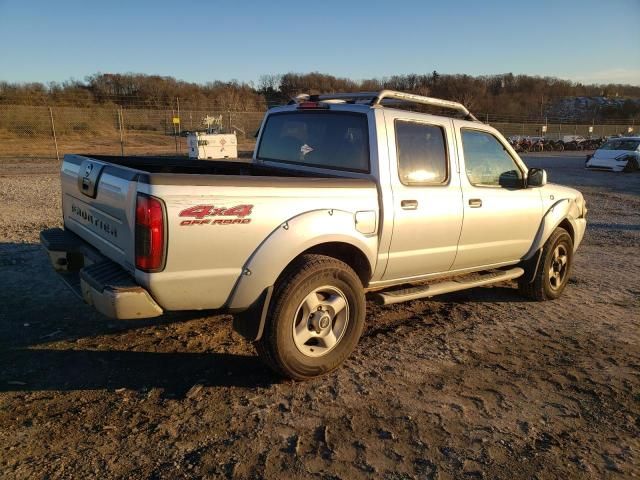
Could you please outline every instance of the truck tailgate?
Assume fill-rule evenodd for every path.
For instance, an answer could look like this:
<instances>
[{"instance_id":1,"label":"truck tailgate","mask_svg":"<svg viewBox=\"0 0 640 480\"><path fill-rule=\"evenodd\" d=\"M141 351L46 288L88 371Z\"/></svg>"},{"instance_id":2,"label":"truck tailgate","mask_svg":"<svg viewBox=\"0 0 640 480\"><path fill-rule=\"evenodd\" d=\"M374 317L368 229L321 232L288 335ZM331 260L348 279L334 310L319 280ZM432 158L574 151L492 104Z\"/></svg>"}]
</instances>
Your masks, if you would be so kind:
<instances>
[{"instance_id":1,"label":"truck tailgate","mask_svg":"<svg viewBox=\"0 0 640 480\"><path fill-rule=\"evenodd\" d=\"M65 155L61 174L63 214L65 228L75 233L88 242L103 254L129 271L134 273L134 251L135 209L137 190L137 179L143 172L128 168L103 162L87 157L76 155Z\"/></svg>"}]
</instances>

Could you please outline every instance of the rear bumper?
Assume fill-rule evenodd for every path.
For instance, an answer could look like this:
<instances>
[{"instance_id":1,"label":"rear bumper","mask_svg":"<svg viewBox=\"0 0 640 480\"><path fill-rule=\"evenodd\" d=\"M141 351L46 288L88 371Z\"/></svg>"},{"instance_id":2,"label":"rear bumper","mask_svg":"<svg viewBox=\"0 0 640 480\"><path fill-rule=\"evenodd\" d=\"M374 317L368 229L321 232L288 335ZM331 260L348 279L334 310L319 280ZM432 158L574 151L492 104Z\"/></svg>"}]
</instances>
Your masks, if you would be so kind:
<instances>
[{"instance_id":1,"label":"rear bumper","mask_svg":"<svg viewBox=\"0 0 640 480\"><path fill-rule=\"evenodd\" d=\"M156 317L162 314L163 310L145 289L136 283L132 276L120 266L105 257L75 234L62 229L49 229L41 232L40 241L47 251L51 262L56 272L60 274L63 280L78 296L105 316L116 319L136 319Z\"/></svg>"}]
</instances>

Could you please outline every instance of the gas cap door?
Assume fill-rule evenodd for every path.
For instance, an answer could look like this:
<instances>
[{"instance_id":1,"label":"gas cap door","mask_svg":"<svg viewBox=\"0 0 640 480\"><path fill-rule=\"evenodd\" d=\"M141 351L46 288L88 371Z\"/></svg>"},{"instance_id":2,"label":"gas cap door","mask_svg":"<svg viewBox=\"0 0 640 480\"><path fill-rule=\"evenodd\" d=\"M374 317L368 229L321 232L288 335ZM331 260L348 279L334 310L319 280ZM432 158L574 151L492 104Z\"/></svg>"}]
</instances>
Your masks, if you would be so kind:
<instances>
[{"instance_id":1,"label":"gas cap door","mask_svg":"<svg viewBox=\"0 0 640 480\"><path fill-rule=\"evenodd\" d=\"M81 193L91 198L95 198L97 193L97 185L99 177L104 166L103 164L87 159L81 163L78 173L78 187Z\"/></svg>"}]
</instances>

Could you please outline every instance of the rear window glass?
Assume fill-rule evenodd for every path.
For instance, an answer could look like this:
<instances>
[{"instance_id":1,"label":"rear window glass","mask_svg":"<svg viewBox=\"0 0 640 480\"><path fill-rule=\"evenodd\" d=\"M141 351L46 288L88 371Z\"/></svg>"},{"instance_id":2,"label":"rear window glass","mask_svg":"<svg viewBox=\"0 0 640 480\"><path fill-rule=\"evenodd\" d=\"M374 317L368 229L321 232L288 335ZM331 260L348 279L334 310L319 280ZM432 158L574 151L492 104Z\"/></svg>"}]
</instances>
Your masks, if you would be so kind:
<instances>
[{"instance_id":1,"label":"rear window glass","mask_svg":"<svg viewBox=\"0 0 640 480\"><path fill-rule=\"evenodd\" d=\"M640 143L640 141L636 140L620 139L613 140L609 140L599 148L605 150L616 150L633 151L637 150Z\"/></svg>"},{"instance_id":2,"label":"rear window glass","mask_svg":"<svg viewBox=\"0 0 640 480\"><path fill-rule=\"evenodd\" d=\"M268 118L262 134L257 156L260 160L270 160L312 166L365 172L369 172L369 157L367 119L363 114L343 112L301 112L271 114Z\"/></svg>"}]
</instances>

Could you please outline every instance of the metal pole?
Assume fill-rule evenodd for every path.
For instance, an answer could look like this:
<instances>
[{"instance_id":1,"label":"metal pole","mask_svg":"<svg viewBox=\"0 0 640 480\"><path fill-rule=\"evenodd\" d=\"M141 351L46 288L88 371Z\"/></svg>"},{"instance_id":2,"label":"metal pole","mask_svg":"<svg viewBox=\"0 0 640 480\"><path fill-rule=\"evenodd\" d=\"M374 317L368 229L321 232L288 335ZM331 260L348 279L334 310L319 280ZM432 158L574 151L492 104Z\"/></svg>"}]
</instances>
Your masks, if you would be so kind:
<instances>
[{"instance_id":1,"label":"metal pole","mask_svg":"<svg viewBox=\"0 0 640 480\"><path fill-rule=\"evenodd\" d=\"M174 138L175 145L176 155L178 154L178 141L177 134L176 125L177 124L173 123L173 119L175 116L175 111L176 110L172 109L172 122Z\"/></svg>"},{"instance_id":2,"label":"metal pole","mask_svg":"<svg viewBox=\"0 0 640 480\"><path fill-rule=\"evenodd\" d=\"M120 134L121 156L124 157L124 146L123 125L123 116L122 107L120 106L117 112L118 112L119 130Z\"/></svg>"},{"instance_id":3,"label":"metal pole","mask_svg":"<svg viewBox=\"0 0 640 480\"><path fill-rule=\"evenodd\" d=\"M561 125L562 120L560 120L558 126L558 132L557 139L558 141L561 140L561 135L562 123Z\"/></svg>"},{"instance_id":4,"label":"metal pole","mask_svg":"<svg viewBox=\"0 0 640 480\"><path fill-rule=\"evenodd\" d=\"M181 150L182 149L181 144L181 135L180 108L179 99L180 98L176 97L177 107L177 115L179 120L178 125L178 138L179 150Z\"/></svg>"},{"instance_id":5,"label":"metal pole","mask_svg":"<svg viewBox=\"0 0 640 480\"><path fill-rule=\"evenodd\" d=\"M52 134L53 136L56 154L57 161L59 162L60 160L59 155L59 151L57 142L57 138L55 128L54 120L51 107L49 107L50 118L52 130Z\"/></svg>"}]
</instances>

